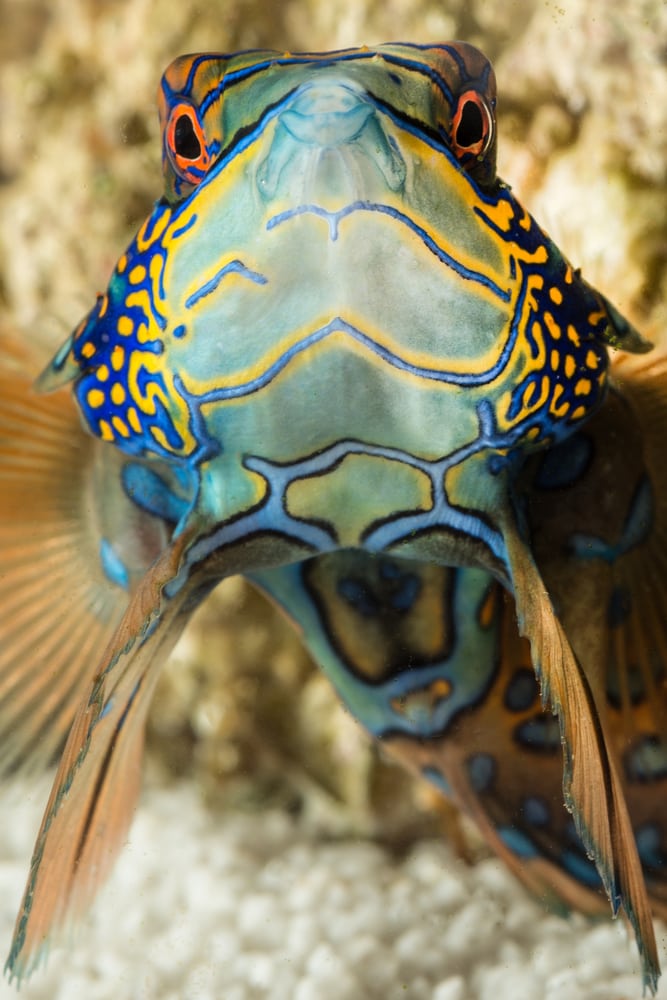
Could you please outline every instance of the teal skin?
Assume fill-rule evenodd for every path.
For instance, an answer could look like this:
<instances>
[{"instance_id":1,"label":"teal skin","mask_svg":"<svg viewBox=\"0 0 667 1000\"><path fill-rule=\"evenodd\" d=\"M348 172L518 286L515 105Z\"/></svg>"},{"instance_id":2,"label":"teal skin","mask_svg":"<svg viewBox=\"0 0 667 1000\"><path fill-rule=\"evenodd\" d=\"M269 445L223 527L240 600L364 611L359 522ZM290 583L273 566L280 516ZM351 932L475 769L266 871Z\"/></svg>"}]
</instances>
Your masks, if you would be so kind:
<instances>
[{"instance_id":1,"label":"teal skin","mask_svg":"<svg viewBox=\"0 0 667 1000\"><path fill-rule=\"evenodd\" d=\"M637 933L648 987L657 983L657 960L640 866L618 778L587 679L555 614L526 539L520 478L528 457L566 441L605 404L609 345L641 352L649 347L608 302L582 279L495 174L495 80L488 60L468 45L394 45L322 55L261 52L183 57L166 70L160 94L165 194L118 264L105 293L58 353L39 381L44 391L70 382L86 426L114 456L113 488L99 494L101 564L111 586L127 590L130 600L74 722L38 840L7 969L18 978L31 970L55 924L84 910L128 824L134 797L122 795L123 773L141 752L145 716L159 666L197 604L223 577L243 572L287 610L351 711L376 737L413 741L409 764L470 807L445 765L419 762L423 741L443 739L462 716L485 698L499 669L504 617L496 600L499 586L514 596L521 633L531 642L533 671L556 712L565 749L563 797L614 909L625 908ZM157 524L168 537L137 560L134 540ZM114 823L103 821L104 802L113 804ZM56 890L46 888L57 866L61 872ZM469 779L481 791L479 761Z\"/></svg>"}]
</instances>

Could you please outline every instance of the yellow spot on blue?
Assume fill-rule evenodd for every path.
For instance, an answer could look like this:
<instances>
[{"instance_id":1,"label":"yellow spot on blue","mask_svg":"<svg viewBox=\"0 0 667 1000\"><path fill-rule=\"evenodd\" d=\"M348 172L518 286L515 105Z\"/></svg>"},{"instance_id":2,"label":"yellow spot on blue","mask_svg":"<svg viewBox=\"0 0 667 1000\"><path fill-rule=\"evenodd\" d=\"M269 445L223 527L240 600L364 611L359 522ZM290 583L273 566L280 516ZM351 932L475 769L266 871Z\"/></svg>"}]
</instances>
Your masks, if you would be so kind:
<instances>
[{"instance_id":1,"label":"yellow spot on blue","mask_svg":"<svg viewBox=\"0 0 667 1000\"><path fill-rule=\"evenodd\" d=\"M101 365L96 371L96 376L99 382L106 382L109 377L109 368L105 365Z\"/></svg>"},{"instance_id":2,"label":"yellow spot on blue","mask_svg":"<svg viewBox=\"0 0 667 1000\"><path fill-rule=\"evenodd\" d=\"M90 342L85 342L81 349L81 353L84 358L88 359L92 358L95 353L95 349L94 345Z\"/></svg>"},{"instance_id":3,"label":"yellow spot on blue","mask_svg":"<svg viewBox=\"0 0 667 1000\"><path fill-rule=\"evenodd\" d=\"M141 425L136 411L134 407L130 407L127 411L126 415L128 422L130 426L137 434L141 432Z\"/></svg>"},{"instance_id":4,"label":"yellow spot on blue","mask_svg":"<svg viewBox=\"0 0 667 1000\"><path fill-rule=\"evenodd\" d=\"M590 394L592 387L592 382L588 379L580 379L575 386L574 391L576 396L586 395Z\"/></svg>"},{"instance_id":5,"label":"yellow spot on blue","mask_svg":"<svg viewBox=\"0 0 667 1000\"><path fill-rule=\"evenodd\" d=\"M575 327L570 323L567 328L567 335L569 340L577 347L579 347L581 342L580 337Z\"/></svg>"},{"instance_id":6,"label":"yellow spot on blue","mask_svg":"<svg viewBox=\"0 0 667 1000\"><path fill-rule=\"evenodd\" d=\"M560 289L554 286L550 288L549 292L549 296L552 302L558 305L562 303L563 299L563 295Z\"/></svg>"},{"instance_id":7,"label":"yellow spot on blue","mask_svg":"<svg viewBox=\"0 0 667 1000\"><path fill-rule=\"evenodd\" d=\"M115 383L111 390L111 399L115 405L121 405L125 401L126 395L125 389L121 383Z\"/></svg>"},{"instance_id":8,"label":"yellow spot on blue","mask_svg":"<svg viewBox=\"0 0 667 1000\"><path fill-rule=\"evenodd\" d=\"M127 257L124 253L120 258L117 265L117 270L120 275L126 270L127 264Z\"/></svg>"},{"instance_id":9,"label":"yellow spot on blue","mask_svg":"<svg viewBox=\"0 0 667 1000\"><path fill-rule=\"evenodd\" d=\"M112 424L115 429L121 436L126 438L130 436L128 429L125 423L115 414L112 418Z\"/></svg>"},{"instance_id":10,"label":"yellow spot on blue","mask_svg":"<svg viewBox=\"0 0 667 1000\"><path fill-rule=\"evenodd\" d=\"M128 336L132 334L134 327L133 322L130 317L126 315L119 316L117 323L117 332L122 336Z\"/></svg>"},{"instance_id":11,"label":"yellow spot on blue","mask_svg":"<svg viewBox=\"0 0 667 1000\"><path fill-rule=\"evenodd\" d=\"M559 367L560 359L560 354L558 350L553 349L551 353L551 365L554 370L557 371Z\"/></svg>"},{"instance_id":12,"label":"yellow spot on blue","mask_svg":"<svg viewBox=\"0 0 667 1000\"><path fill-rule=\"evenodd\" d=\"M565 374L568 379L573 377L576 370L576 364L575 360L572 356L568 355L565 359Z\"/></svg>"},{"instance_id":13,"label":"yellow spot on blue","mask_svg":"<svg viewBox=\"0 0 667 1000\"><path fill-rule=\"evenodd\" d=\"M101 436L103 440L109 441L113 441L115 436L111 427L107 420L101 419L98 424L100 436Z\"/></svg>"},{"instance_id":14,"label":"yellow spot on blue","mask_svg":"<svg viewBox=\"0 0 667 1000\"><path fill-rule=\"evenodd\" d=\"M105 395L100 389L91 389L87 395L87 404L93 408L99 408L105 403Z\"/></svg>"},{"instance_id":15,"label":"yellow spot on blue","mask_svg":"<svg viewBox=\"0 0 667 1000\"><path fill-rule=\"evenodd\" d=\"M131 284L140 284L146 279L146 269L144 265L139 264L132 269L129 275L129 280Z\"/></svg>"},{"instance_id":16,"label":"yellow spot on blue","mask_svg":"<svg viewBox=\"0 0 667 1000\"><path fill-rule=\"evenodd\" d=\"M111 362L112 368L116 371L120 371L123 366L125 355L124 348L117 344L113 349L111 355Z\"/></svg>"},{"instance_id":17,"label":"yellow spot on blue","mask_svg":"<svg viewBox=\"0 0 667 1000\"><path fill-rule=\"evenodd\" d=\"M597 354L593 351L589 350L586 356L585 363L587 368L595 370L599 367L599 358Z\"/></svg>"}]
</instances>

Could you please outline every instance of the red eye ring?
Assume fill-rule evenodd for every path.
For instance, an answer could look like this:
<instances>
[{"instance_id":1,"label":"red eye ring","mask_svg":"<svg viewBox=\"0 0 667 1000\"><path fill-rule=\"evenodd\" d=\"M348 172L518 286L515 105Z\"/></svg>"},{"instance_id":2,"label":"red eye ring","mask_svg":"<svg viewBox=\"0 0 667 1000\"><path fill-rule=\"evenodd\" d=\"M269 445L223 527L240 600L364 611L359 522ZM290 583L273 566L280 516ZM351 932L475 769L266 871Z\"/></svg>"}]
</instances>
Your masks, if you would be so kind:
<instances>
[{"instance_id":1,"label":"red eye ring","mask_svg":"<svg viewBox=\"0 0 667 1000\"><path fill-rule=\"evenodd\" d=\"M476 90L469 90L459 96L456 110L452 119L451 132L452 150L460 160L465 156L482 157L488 149L493 138L494 126L494 120L492 112L486 100Z\"/></svg>"},{"instance_id":2,"label":"red eye ring","mask_svg":"<svg viewBox=\"0 0 667 1000\"><path fill-rule=\"evenodd\" d=\"M204 131L196 111L192 105L182 102L172 108L165 132L165 147L170 160L175 170L183 180L195 185L201 181L209 168L211 159L207 147Z\"/></svg>"}]
</instances>

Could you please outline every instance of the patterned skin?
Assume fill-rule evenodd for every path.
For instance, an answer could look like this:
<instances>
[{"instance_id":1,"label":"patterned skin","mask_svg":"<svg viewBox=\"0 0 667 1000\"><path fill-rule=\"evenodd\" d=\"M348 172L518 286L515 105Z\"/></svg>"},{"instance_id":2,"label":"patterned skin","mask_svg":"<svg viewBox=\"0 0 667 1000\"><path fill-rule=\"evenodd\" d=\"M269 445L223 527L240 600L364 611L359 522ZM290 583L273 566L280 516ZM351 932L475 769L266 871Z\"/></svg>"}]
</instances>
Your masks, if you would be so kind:
<instances>
[{"instance_id":1,"label":"patterned skin","mask_svg":"<svg viewBox=\"0 0 667 1000\"><path fill-rule=\"evenodd\" d=\"M610 391L609 345L642 354L650 346L570 265L496 175L495 79L489 61L469 45L392 45L318 55L268 52L182 57L168 67L160 91L165 193L116 267L108 288L40 377L43 391L68 382L89 432L89 456L74 480L41 471L51 493L85 488L91 504L82 528L96 575L87 606L108 646L98 663L68 653L81 698L42 825L7 968L19 980L33 968L55 928L84 910L122 841L135 802L145 716L160 664L199 601L225 576L242 572L284 608L351 711L374 736L471 813L492 845L534 890L593 912L601 906L600 885L635 927L646 985L654 990L659 970L641 861L658 907L664 898L661 827L644 791L663 781L662 662L652 651L630 663L631 640L645 624L632 590L645 585L634 567L659 527L650 421L642 421L643 389L659 399L663 367L625 363L626 380ZM0 713L15 758L30 732L9 697ZM72 691L57 686L59 713L42 712L41 726L55 741L67 723ZM77 442L83 437L66 392L40 402L45 417L65 406L63 426ZM7 690L40 687L35 663L19 668L5 667ZM636 490L614 490L634 441ZM7 427L22 401L13 372L8 381ZM19 636L6 627L11 650L20 648ZM628 792L639 852L624 801ZM14 525L27 516L14 501ZM0 458L11 470L11 449Z\"/></svg>"}]
</instances>

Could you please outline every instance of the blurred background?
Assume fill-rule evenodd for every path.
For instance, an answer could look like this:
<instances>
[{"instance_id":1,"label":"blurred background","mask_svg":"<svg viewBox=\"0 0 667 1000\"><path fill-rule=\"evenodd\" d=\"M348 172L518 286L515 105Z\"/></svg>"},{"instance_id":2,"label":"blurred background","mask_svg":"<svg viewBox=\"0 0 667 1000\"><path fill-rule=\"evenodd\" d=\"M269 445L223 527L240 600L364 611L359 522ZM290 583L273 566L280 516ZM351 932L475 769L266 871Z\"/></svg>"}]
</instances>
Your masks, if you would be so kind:
<instances>
[{"instance_id":1,"label":"blurred background","mask_svg":"<svg viewBox=\"0 0 667 1000\"><path fill-rule=\"evenodd\" d=\"M273 3L249 0L0 0L0 325L19 329L25 336L58 345L90 307L123 249L161 191L160 154L155 95L161 71L175 56L187 52L261 48L319 50L396 40L425 42L464 39L481 47L494 63L498 80L499 173L571 260L650 337L658 338L667 325L667 5L661 0L297 0ZM399 850L424 835L447 829L462 853L476 856L480 847L449 813L381 756L344 711L278 615L239 579L222 585L197 616L166 666L150 719L148 773L158 781L173 776L194 778L209 803L255 809L278 806L328 836L350 833L370 835Z\"/></svg>"}]
</instances>

